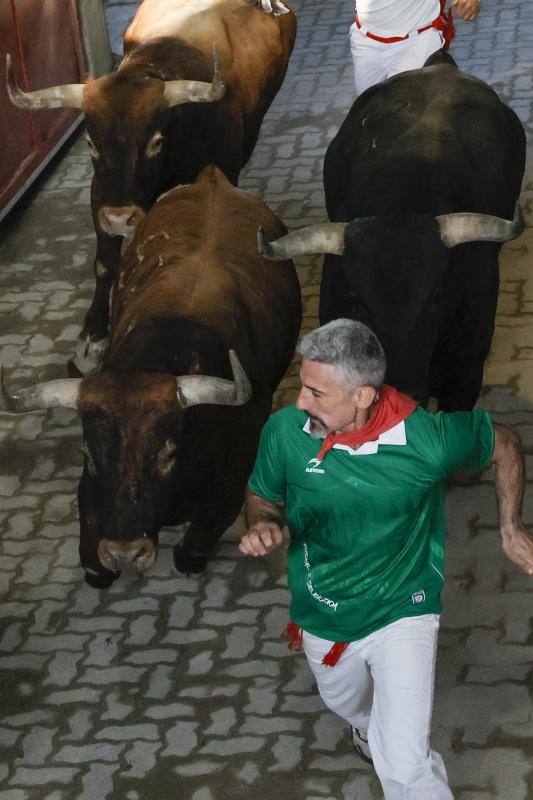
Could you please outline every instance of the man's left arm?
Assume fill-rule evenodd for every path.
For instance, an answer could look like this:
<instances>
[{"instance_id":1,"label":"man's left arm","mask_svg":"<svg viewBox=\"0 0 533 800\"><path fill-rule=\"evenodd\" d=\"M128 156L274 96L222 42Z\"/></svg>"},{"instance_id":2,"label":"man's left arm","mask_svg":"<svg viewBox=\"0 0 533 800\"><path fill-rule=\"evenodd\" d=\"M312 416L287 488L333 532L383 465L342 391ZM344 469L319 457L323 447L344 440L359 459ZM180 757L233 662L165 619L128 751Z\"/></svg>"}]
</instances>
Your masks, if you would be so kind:
<instances>
[{"instance_id":1,"label":"man's left arm","mask_svg":"<svg viewBox=\"0 0 533 800\"><path fill-rule=\"evenodd\" d=\"M533 575L533 540L521 522L521 510L524 487L524 469L521 449L518 437L510 428L499 424L494 424L495 442L492 460L496 467L495 481L498 500L499 520L503 549L507 556L529 575Z\"/></svg>"}]
</instances>

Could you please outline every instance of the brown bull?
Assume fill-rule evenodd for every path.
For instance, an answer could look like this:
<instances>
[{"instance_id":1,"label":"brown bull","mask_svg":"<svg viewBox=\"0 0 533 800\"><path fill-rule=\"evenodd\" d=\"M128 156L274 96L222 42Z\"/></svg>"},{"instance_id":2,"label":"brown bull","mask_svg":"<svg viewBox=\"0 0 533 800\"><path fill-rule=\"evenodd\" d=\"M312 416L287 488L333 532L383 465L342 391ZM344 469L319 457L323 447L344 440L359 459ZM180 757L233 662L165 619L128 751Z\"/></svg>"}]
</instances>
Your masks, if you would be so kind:
<instances>
[{"instance_id":1,"label":"brown bull","mask_svg":"<svg viewBox=\"0 0 533 800\"><path fill-rule=\"evenodd\" d=\"M81 531L80 554L88 583L100 587L109 585L125 565L142 572L155 560L158 532L163 525L190 521L183 543L174 550L176 568L186 572L203 570L209 552L240 511L247 479L253 465L259 434L270 412L273 392L290 362L300 324L300 291L292 263L272 264L256 251L256 229L261 224L271 239L286 233L286 228L262 202L233 187L216 167L207 167L192 186L177 187L162 197L144 217L119 269L112 300L110 344L101 373L81 379L53 381L31 387L11 396L3 393L3 408L15 412L54 406L78 407L82 418L85 464L78 492Z\"/></svg>"},{"instance_id":2,"label":"brown bull","mask_svg":"<svg viewBox=\"0 0 533 800\"><path fill-rule=\"evenodd\" d=\"M146 212L161 193L178 184L193 182L205 165L216 164L235 185L240 171L249 158L257 140L262 119L282 83L295 38L296 24L294 15L279 2L249 0L144 0L124 36L125 55L116 72L89 82L24 93L16 87L8 60L8 91L13 102L22 107L36 109L64 106L80 107L85 113L89 145L95 169L91 192L91 207L98 241L95 262L96 289L76 350L74 365L83 373L90 373L98 367L107 344L109 294L120 258L122 237L130 237Z\"/></svg>"}]
</instances>

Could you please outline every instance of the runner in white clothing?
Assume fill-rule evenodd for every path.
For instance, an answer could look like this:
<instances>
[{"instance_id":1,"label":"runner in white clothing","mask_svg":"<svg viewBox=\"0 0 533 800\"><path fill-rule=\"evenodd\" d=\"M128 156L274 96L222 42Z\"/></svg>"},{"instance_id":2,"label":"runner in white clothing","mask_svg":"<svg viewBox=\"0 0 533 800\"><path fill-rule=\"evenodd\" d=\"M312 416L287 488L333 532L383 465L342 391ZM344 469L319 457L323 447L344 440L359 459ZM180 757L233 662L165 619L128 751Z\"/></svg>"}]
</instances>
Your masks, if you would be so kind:
<instances>
[{"instance_id":1,"label":"runner in white clothing","mask_svg":"<svg viewBox=\"0 0 533 800\"><path fill-rule=\"evenodd\" d=\"M453 0L449 13L444 11L445 2L440 0L357 0L355 20L350 29L350 46L354 67L356 95L358 96L369 87L405 70L420 68L431 55L448 44L453 36L452 14L460 19L473 21L479 12L480 0Z\"/></svg>"}]
</instances>

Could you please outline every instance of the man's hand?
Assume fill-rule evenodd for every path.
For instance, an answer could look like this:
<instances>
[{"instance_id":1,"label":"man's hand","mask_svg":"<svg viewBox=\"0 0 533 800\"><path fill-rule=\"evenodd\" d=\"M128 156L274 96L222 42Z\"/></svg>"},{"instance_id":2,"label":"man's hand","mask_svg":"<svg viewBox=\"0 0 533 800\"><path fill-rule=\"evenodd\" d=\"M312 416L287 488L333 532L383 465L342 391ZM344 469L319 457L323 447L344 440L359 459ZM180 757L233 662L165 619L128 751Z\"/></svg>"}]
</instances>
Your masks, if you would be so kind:
<instances>
[{"instance_id":1,"label":"man's hand","mask_svg":"<svg viewBox=\"0 0 533 800\"><path fill-rule=\"evenodd\" d=\"M274 16L279 16L284 14L289 13L289 10L284 4L281 0L258 0L259 7L264 11Z\"/></svg>"},{"instance_id":2,"label":"man's hand","mask_svg":"<svg viewBox=\"0 0 533 800\"><path fill-rule=\"evenodd\" d=\"M508 558L514 562L528 575L533 575L533 540L525 528L521 525L507 529L502 529L502 546L504 551Z\"/></svg>"},{"instance_id":3,"label":"man's hand","mask_svg":"<svg viewBox=\"0 0 533 800\"><path fill-rule=\"evenodd\" d=\"M451 7L454 16L466 21L472 21L476 19L480 9L480 4L479 0L453 0Z\"/></svg>"},{"instance_id":4,"label":"man's hand","mask_svg":"<svg viewBox=\"0 0 533 800\"><path fill-rule=\"evenodd\" d=\"M238 548L245 554L253 556L263 556L265 555L283 542L284 538L281 528L276 522L259 521L252 525L242 537Z\"/></svg>"}]
</instances>

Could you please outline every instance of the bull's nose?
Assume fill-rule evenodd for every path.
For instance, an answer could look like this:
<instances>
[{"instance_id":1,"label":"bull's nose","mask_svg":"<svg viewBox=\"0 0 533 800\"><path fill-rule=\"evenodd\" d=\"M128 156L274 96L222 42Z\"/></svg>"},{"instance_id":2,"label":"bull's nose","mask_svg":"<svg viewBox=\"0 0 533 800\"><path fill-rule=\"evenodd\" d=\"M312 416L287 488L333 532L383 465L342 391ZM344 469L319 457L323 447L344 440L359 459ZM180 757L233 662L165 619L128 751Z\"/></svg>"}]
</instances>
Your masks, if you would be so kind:
<instances>
[{"instance_id":1,"label":"bull's nose","mask_svg":"<svg viewBox=\"0 0 533 800\"><path fill-rule=\"evenodd\" d=\"M144 537L128 542L121 542L107 539L103 539L99 542L98 549L99 558L103 566L112 571L119 571L125 568L129 568L141 573L148 569L154 563L157 553L157 549L155 544L151 539Z\"/></svg>"},{"instance_id":2,"label":"bull's nose","mask_svg":"<svg viewBox=\"0 0 533 800\"><path fill-rule=\"evenodd\" d=\"M98 216L99 222L104 231L111 235L131 237L144 215L144 211L139 207L135 205L121 207L109 206L102 206L99 211Z\"/></svg>"}]
</instances>

